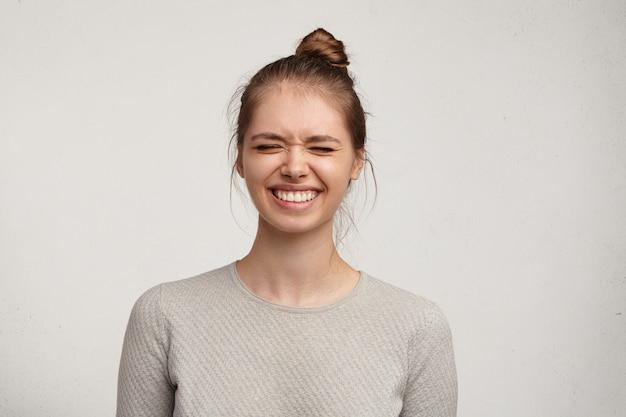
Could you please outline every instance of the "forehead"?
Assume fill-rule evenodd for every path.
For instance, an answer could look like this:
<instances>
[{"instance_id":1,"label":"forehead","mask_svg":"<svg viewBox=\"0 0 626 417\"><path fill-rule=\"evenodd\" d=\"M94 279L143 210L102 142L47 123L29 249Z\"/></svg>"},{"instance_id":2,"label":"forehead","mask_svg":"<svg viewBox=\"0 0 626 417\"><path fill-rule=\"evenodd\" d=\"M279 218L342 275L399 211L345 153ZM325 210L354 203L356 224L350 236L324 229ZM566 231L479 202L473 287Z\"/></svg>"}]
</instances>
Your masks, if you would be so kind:
<instances>
[{"instance_id":1,"label":"forehead","mask_svg":"<svg viewBox=\"0 0 626 417\"><path fill-rule=\"evenodd\" d=\"M313 134L334 134L346 138L350 136L345 117L339 106L319 89L283 83L270 87L263 93L254 109L249 127L246 136L253 135L255 130L281 130Z\"/></svg>"}]
</instances>

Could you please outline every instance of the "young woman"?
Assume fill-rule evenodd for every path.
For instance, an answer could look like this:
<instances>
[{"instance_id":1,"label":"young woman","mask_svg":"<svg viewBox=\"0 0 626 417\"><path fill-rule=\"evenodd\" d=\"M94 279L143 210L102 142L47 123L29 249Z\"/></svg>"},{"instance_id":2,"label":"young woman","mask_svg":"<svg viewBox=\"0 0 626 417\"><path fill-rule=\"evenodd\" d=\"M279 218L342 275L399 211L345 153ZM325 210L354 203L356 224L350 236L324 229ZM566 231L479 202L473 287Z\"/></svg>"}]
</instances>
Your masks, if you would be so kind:
<instances>
[{"instance_id":1,"label":"young woman","mask_svg":"<svg viewBox=\"0 0 626 417\"><path fill-rule=\"evenodd\" d=\"M456 416L457 385L451 337L445 317L433 303L352 269L338 254L333 237L334 220L352 181L359 179L365 160L365 116L347 69L348 60L342 43L320 28L304 38L294 54L265 66L251 79L242 94L234 141L237 156L233 168L244 181L258 213L258 230L250 252L239 261L196 277L160 285L146 292L133 308L125 338L119 376L117 417L158 416L361 416Z\"/></svg>"}]
</instances>

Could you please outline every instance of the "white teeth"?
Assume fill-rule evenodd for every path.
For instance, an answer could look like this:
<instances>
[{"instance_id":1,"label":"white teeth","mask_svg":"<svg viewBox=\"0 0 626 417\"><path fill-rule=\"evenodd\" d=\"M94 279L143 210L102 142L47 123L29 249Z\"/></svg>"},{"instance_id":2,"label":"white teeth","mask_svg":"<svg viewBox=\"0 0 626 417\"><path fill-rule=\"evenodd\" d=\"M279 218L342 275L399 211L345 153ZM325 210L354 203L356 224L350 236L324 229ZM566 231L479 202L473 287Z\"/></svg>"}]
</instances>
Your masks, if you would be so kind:
<instances>
[{"instance_id":1,"label":"white teeth","mask_svg":"<svg viewBox=\"0 0 626 417\"><path fill-rule=\"evenodd\" d=\"M317 196L317 192L311 191L292 191L274 190L273 194L281 200L289 202L297 202L297 203L309 201L313 199Z\"/></svg>"}]
</instances>

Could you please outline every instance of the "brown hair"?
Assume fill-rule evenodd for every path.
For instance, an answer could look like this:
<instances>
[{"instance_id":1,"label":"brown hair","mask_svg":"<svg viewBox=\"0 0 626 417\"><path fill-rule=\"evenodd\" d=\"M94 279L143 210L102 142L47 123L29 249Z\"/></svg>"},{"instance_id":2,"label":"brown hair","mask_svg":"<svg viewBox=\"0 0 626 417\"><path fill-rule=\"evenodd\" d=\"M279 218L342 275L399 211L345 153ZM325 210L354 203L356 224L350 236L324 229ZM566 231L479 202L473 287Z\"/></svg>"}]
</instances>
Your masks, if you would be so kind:
<instances>
[{"instance_id":1,"label":"brown hair","mask_svg":"<svg viewBox=\"0 0 626 417\"><path fill-rule=\"evenodd\" d=\"M366 136L365 114L358 96L354 89L354 82L347 70L349 63L343 43L321 27L303 38L296 50L295 54L278 60L267 65L258 71L244 88L240 100L235 132L233 138L238 148L243 144L244 136L257 106L269 88L285 83L322 94L331 104L336 106L344 115L347 126L352 136L352 143L355 151L364 151Z\"/></svg>"}]
</instances>

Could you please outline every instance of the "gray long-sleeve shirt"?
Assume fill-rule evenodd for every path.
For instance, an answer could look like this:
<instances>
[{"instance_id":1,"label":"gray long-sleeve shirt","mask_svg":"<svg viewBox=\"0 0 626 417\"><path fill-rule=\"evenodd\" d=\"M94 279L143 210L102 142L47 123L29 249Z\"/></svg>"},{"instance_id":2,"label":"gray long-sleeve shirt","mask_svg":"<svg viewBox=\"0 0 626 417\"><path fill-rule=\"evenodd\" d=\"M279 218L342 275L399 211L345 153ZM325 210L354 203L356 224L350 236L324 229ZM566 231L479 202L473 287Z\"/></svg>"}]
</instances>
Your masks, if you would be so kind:
<instances>
[{"instance_id":1,"label":"gray long-sleeve shirt","mask_svg":"<svg viewBox=\"0 0 626 417\"><path fill-rule=\"evenodd\" d=\"M119 374L117 417L299 416L372 417L399 416L447 417L456 416L457 384L450 329L442 312L431 302L362 273L357 287L346 298L327 306L316 308L296 308L277 305L258 298L245 288L238 277L234 264L191 278L154 287L141 296L132 311L125 338Z\"/></svg>"}]
</instances>

